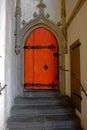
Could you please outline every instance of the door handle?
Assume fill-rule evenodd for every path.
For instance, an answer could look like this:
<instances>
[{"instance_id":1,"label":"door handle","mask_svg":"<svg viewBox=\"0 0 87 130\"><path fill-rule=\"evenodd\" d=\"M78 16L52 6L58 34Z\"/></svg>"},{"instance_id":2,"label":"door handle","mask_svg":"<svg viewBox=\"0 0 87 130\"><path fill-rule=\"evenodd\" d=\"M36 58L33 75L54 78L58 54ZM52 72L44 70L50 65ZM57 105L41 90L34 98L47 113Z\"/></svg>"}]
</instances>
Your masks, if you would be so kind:
<instances>
[{"instance_id":1,"label":"door handle","mask_svg":"<svg viewBox=\"0 0 87 130\"><path fill-rule=\"evenodd\" d=\"M82 97L78 94L74 92L73 91L73 95L74 95L80 99L81 101L82 99Z\"/></svg>"},{"instance_id":2,"label":"door handle","mask_svg":"<svg viewBox=\"0 0 87 130\"><path fill-rule=\"evenodd\" d=\"M48 70L48 66L46 64L43 66L44 70Z\"/></svg>"},{"instance_id":3,"label":"door handle","mask_svg":"<svg viewBox=\"0 0 87 130\"><path fill-rule=\"evenodd\" d=\"M56 52L52 54L54 55L52 56L58 57L60 55L58 54L60 53Z\"/></svg>"},{"instance_id":4,"label":"door handle","mask_svg":"<svg viewBox=\"0 0 87 130\"><path fill-rule=\"evenodd\" d=\"M75 78L76 77L76 73L75 73L71 71L71 76Z\"/></svg>"}]
</instances>

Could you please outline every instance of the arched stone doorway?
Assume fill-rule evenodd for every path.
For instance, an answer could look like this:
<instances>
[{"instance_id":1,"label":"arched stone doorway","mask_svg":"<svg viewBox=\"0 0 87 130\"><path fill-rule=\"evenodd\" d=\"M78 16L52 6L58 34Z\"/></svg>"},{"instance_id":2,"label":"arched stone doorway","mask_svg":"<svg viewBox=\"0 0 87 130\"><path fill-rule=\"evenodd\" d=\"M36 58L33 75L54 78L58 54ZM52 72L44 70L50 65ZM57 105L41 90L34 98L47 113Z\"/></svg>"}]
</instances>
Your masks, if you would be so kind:
<instances>
[{"instance_id":1,"label":"arched stone doorway","mask_svg":"<svg viewBox=\"0 0 87 130\"><path fill-rule=\"evenodd\" d=\"M43 28L47 30L55 37L56 41L58 44L58 50L59 62L58 67L64 67L65 63L65 55L61 55L59 54L64 54L66 51L66 41L64 37L63 33L60 27L53 22L48 19L48 15L45 15L43 7L43 3L40 3L39 9L40 8L39 14L34 13L34 19L25 24L23 28L21 29L20 30L17 37L16 52L19 52L17 53L18 55L20 51L21 52L18 58L17 67L18 65L17 77L18 93L18 94L22 94L22 93L24 89L25 78L24 77L24 48L26 41L26 40L28 37L33 31L38 29L39 28ZM65 89L65 72L61 71L58 71L58 84L61 91L61 88ZM45 69L46 68L48 67L47 64L44 64ZM41 9L40 7L41 5Z\"/></svg>"},{"instance_id":2,"label":"arched stone doorway","mask_svg":"<svg viewBox=\"0 0 87 130\"><path fill-rule=\"evenodd\" d=\"M53 34L51 32L44 28L39 28L31 32L31 33L27 38L24 47L24 89L54 89L58 90L59 88L59 80L58 76L59 70L58 64L59 60L58 45L57 41Z\"/></svg>"}]
</instances>

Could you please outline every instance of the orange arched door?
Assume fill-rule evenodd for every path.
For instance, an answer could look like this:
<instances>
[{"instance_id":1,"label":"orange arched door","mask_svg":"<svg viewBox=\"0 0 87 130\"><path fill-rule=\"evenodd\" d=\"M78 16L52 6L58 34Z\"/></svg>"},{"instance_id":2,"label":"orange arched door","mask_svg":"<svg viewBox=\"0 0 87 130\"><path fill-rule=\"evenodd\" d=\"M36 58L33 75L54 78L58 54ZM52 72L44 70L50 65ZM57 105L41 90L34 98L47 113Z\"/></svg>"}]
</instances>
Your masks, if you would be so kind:
<instances>
[{"instance_id":1,"label":"orange arched door","mask_svg":"<svg viewBox=\"0 0 87 130\"><path fill-rule=\"evenodd\" d=\"M24 49L24 88L27 89L58 89L58 44L56 39L52 33L46 29L44 28L39 28L35 30L28 36L28 37L25 44Z\"/></svg>"}]
</instances>

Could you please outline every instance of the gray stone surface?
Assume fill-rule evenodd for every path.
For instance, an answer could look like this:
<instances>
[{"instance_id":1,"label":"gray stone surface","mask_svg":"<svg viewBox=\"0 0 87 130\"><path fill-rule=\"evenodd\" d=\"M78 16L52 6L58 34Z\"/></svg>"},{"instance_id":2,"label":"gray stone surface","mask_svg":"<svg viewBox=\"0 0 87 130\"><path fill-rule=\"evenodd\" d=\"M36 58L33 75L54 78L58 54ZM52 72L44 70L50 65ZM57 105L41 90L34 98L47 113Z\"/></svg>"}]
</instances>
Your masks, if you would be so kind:
<instances>
[{"instance_id":1,"label":"gray stone surface","mask_svg":"<svg viewBox=\"0 0 87 130\"><path fill-rule=\"evenodd\" d=\"M15 98L14 103L15 103L11 110L11 116L8 120L7 122L7 126L9 129L10 130L45 130L65 130L63 129L72 130L81 130L80 127L80 121L78 117L75 114L74 108L70 102L70 99L66 96L57 96L57 94L55 94L55 91L49 91L50 97L47 97L46 95L47 91L41 90L43 91L36 90L35 98L34 96L35 95L31 93L35 93L34 91L28 92L33 95L30 97L24 94ZM43 96L40 97L40 93L39 96L38 98L38 92L39 94L40 92L45 94L44 98ZM37 94L37 98L36 96Z\"/></svg>"}]
</instances>

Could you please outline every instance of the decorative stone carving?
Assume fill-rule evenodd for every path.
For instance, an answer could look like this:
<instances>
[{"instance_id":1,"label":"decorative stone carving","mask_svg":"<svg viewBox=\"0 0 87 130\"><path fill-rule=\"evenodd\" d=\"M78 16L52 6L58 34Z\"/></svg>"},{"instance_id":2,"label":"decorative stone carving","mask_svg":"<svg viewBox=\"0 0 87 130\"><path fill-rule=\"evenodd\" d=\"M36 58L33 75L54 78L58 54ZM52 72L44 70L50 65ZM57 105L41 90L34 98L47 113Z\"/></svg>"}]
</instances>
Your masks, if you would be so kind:
<instances>
[{"instance_id":1,"label":"decorative stone carving","mask_svg":"<svg viewBox=\"0 0 87 130\"><path fill-rule=\"evenodd\" d=\"M17 6L16 10L15 17L20 16L21 18L21 8L18 8Z\"/></svg>"},{"instance_id":2,"label":"decorative stone carving","mask_svg":"<svg viewBox=\"0 0 87 130\"><path fill-rule=\"evenodd\" d=\"M18 34L20 30L21 16L21 11L20 4L20 0L18 0L16 1L16 5L15 18L16 19L15 26L15 34L14 32L15 38L15 53L18 55L20 52L20 46L17 41Z\"/></svg>"},{"instance_id":3,"label":"decorative stone carving","mask_svg":"<svg viewBox=\"0 0 87 130\"><path fill-rule=\"evenodd\" d=\"M23 27L24 26L28 23L24 20L22 22Z\"/></svg>"},{"instance_id":4,"label":"decorative stone carving","mask_svg":"<svg viewBox=\"0 0 87 130\"><path fill-rule=\"evenodd\" d=\"M20 45L16 45L15 47L15 51L16 55L19 55L20 51Z\"/></svg>"},{"instance_id":5,"label":"decorative stone carving","mask_svg":"<svg viewBox=\"0 0 87 130\"><path fill-rule=\"evenodd\" d=\"M43 2L43 0L40 0L40 4L37 5L37 6L40 10L39 9L39 14L44 14L44 8L46 8L46 6Z\"/></svg>"},{"instance_id":6,"label":"decorative stone carving","mask_svg":"<svg viewBox=\"0 0 87 130\"><path fill-rule=\"evenodd\" d=\"M36 18L42 15L46 17L47 18L51 17L50 16L48 12L45 16L44 11L44 10L46 7L46 6L43 2L43 0L40 0L40 2L37 6L39 9L39 14L38 14L35 12L33 16L35 17L33 18Z\"/></svg>"},{"instance_id":7,"label":"decorative stone carving","mask_svg":"<svg viewBox=\"0 0 87 130\"><path fill-rule=\"evenodd\" d=\"M48 19L50 16L50 14L48 12L46 16Z\"/></svg>"},{"instance_id":8,"label":"decorative stone carving","mask_svg":"<svg viewBox=\"0 0 87 130\"><path fill-rule=\"evenodd\" d=\"M57 24L57 26L61 27L59 26L61 26L61 22L59 21Z\"/></svg>"},{"instance_id":9,"label":"decorative stone carving","mask_svg":"<svg viewBox=\"0 0 87 130\"><path fill-rule=\"evenodd\" d=\"M34 19L35 17L35 20L38 16L36 12L33 14Z\"/></svg>"}]
</instances>

